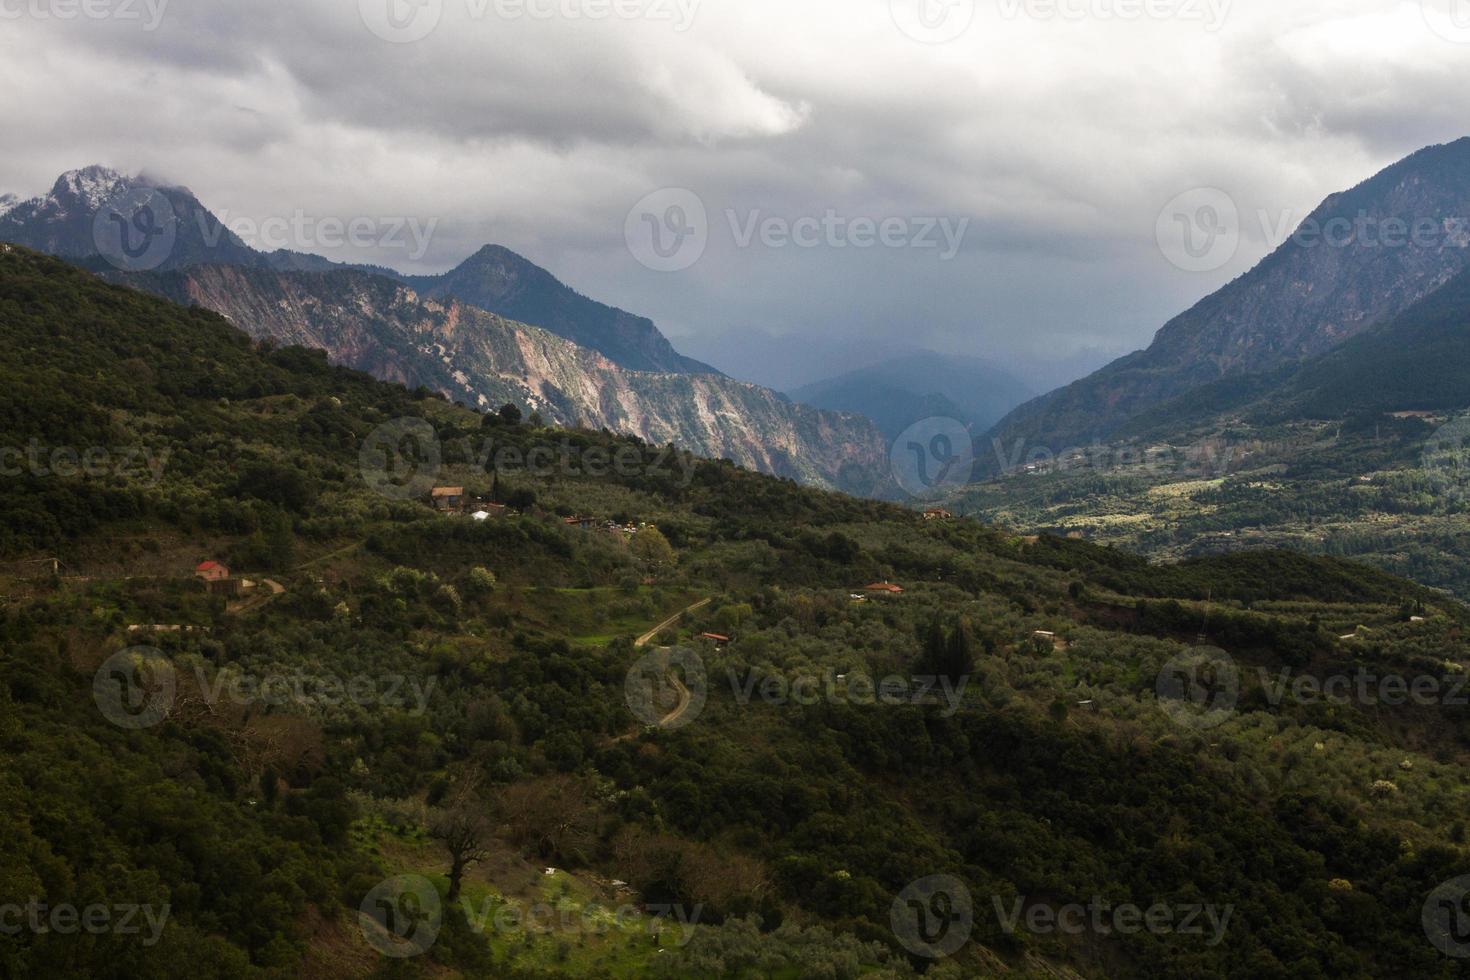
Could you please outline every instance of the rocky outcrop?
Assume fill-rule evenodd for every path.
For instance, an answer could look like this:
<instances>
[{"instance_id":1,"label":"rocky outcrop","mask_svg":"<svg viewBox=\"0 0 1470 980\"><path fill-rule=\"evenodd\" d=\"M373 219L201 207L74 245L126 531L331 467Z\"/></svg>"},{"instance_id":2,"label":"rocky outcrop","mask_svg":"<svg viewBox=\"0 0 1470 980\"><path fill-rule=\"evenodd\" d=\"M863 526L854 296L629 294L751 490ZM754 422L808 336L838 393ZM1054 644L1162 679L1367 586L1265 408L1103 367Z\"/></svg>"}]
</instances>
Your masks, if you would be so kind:
<instances>
[{"instance_id":1,"label":"rocky outcrop","mask_svg":"<svg viewBox=\"0 0 1470 980\"><path fill-rule=\"evenodd\" d=\"M541 328L518 323L455 300L425 300L402 282L360 271L284 272L268 269L207 265L163 273L114 274L113 278L179 302L216 310L252 336L324 349L335 362L410 386L422 385L483 411L511 402L540 413L548 422L632 434L659 445L671 443L702 456L729 459L747 468L856 493L880 493L887 456L884 438L867 418L802 406L771 390L715 374L681 374L635 371Z\"/></svg>"}]
</instances>

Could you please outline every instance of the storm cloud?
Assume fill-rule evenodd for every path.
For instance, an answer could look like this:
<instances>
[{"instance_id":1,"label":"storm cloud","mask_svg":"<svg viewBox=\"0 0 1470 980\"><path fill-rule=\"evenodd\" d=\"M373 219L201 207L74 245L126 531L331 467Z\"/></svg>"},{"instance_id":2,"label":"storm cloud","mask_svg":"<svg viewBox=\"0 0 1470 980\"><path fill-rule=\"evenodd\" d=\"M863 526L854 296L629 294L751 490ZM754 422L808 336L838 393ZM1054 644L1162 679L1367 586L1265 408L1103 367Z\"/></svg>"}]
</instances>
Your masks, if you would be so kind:
<instances>
[{"instance_id":1,"label":"storm cloud","mask_svg":"<svg viewBox=\"0 0 1470 980\"><path fill-rule=\"evenodd\" d=\"M1122 352L1143 345L1168 317L1249 267L1271 247L1269 228L1298 221L1322 200L1421 146L1465 136L1470 32L1452 17L1450 0L618 0L0 0L0 130L6 134L0 193L41 194L59 172L95 162L188 185L215 212L257 223L278 215L437 221L422 258L352 246L326 251L334 258L438 272L491 241L528 255L586 294L653 317L685 351L753 380L779 381L782 352L831 351L829 362L918 347L995 359L1066 360L1083 348ZM1155 237L1164 205L1193 188L1222 189L1241 211L1241 247L1224 266L1192 273L1167 260ZM707 215L698 261L660 272L629 247L630 208L669 187L692 192ZM965 227L956 249L926 247L919 239L927 221Z\"/></svg>"}]
</instances>

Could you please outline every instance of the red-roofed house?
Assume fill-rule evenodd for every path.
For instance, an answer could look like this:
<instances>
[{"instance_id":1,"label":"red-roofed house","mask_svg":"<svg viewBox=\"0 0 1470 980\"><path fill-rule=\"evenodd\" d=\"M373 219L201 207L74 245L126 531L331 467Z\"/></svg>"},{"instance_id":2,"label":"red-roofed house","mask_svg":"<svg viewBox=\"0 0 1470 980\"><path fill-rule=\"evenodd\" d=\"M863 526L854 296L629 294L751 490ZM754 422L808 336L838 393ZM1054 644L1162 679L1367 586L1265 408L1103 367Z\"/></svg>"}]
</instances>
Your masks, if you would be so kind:
<instances>
[{"instance_id":1,"label":"red-roofed house","mask_svg":"<svg viewBox=\"0 0 1470 980\"><path fill-rule=\"evenodd\" d=\"M195 569L195 575L207 582L213 582L227 580L230 575L229 568L220 563L212 560L201 562Z\"/></svg>"},{"instance_id":2,"label":"red-roofed house","mask_svg":"<svg viewBox=\"0 0 1470 980\"><path fill-rule=\"evenodd\" d=\"M904 590L900 586L886 582L879 584L870 584L864 587L864 592L871 593L902 594Z\"/></svg>"},{"instance_id":3,"label":"red-roofed house","mask_svg":"<svg viewBox=\"0 0 1470 980\"><path fill-rule=\"evenodd\" d=\"M239 596L244 591L244 581L231 578L229 567L218 562L210 560L200 563L195 570L195 575L206 583L207 588L211 593L232 596Z\"/></svg>"}]
</instances>

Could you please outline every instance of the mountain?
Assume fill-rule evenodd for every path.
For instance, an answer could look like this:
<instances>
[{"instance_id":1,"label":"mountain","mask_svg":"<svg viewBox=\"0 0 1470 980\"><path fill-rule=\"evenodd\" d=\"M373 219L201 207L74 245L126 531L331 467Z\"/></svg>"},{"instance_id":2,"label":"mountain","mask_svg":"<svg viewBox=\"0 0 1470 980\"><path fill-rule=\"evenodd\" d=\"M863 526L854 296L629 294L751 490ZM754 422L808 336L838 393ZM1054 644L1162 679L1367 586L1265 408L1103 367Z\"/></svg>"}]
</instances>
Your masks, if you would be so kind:
<instances>
[{"instance_id":1,"label":"mountain","mask_svg":"<svg viewBox=\"0 0 1470 980\"><path fill-rule=\"evenodd\" d=\"M699 374L718 373L713 368L679 354L650 320L595 301L566 286L547 271L500 245L487 245L456 268L439 276L402 276L423 296L434 299L452 298L519 322L536 324L581 346L599 351L618 364L634 370Z\"/></svg>"},{"instance_id":2,"label":"mountain","mask_svg":"<svg viewBox=\"0 0 1470 980\"><path fill-rule=\"evenodd\" d=\"M792 390L790 394L797 401L823 408L862 414L872 419L891 441L916 421L935 416L953 417L976 431L985 431L1012 409L1035 394L1025 384L1003 370L978 359L950 356L926 351L905 357L892 359Z\"/></svg>"},{"instance_id":3,"label":"mountain","mask_svg":"<svg viewBox=\"0 0 1470 980\"><path fill-rule=\"evenodd\" d=\"M1420 151L1348 191L1327 197L1290 239L1254 268L1162 327L1150 348L1124 357L1087 378L1021 406L995 427L990 436L1007 446L1040 445L1055 450L1111 437L1129 420L1152 407L1221 379L1268 373L1325 352L1406 309L1456 276L1470 261L1470 138Z\"/></svg>"},{"instance_id":4,"label":"mountain","mask_svg":"<svg viewBox=\"0 0 1470 980\"><path fill-rule=\"evenodd\" d=\"M321 347L338 363L352 365L386 379L426 386L483 409L511 401L540 411L549 422L613 429L781 476L862 493L884 493L887 467L884 438L866 419L799 406L774 391L727 378L707 366L679 355L651 322L580 296L535 265L503 248L489 246L443 277L409 277L381 267L341 265L323 257L293 251L257 252L232 233L188 190L95 166L61 175L49 194L20 203L0 216L0 238L76 261L94 271L184 303L196 303L229 316L254 336ZM125 210L121 232L107 210Z\"/></svg>"},{"instance_id":5,"label":"mountain","mask_svg":"<svg viewBox=\"0 0 1470 980\"><path fill-rule=\"evenodd\" d=\"M114 266L130 269L173 269L202 262L265 265L268 261L222 224L187 188L159 184L146 177L129 177L105 167L93 166L60 175L48 194L20 202L0 214L0 239L71 259L104 255ZM115 216L121 225L98 213L119 206L128 214ZM128 217L140 220L139 226L129 226ZM127 239L109 237L121 234Z\"/></svg>"},{"instance_id":6,"label":"mountain","mask_svg":"<svg viewBox=\"0 0 1470 980\"><path fill-rule=\"evenodd\" d=\"M596 302L575 292L543 269L503 247L487 246L456 268L440 276L405 276L384 267L342 264L317 255L282 249L267 254L253 249L221 223L187 188L163 184L143 175L133 177L96 165L62 174L48 194L0 208L0 239L71 259L102 255L112 266L129 271L166 271L201 264L225 264L293 271L366 270L397 277L431 299L455 298L510 319L541 326L582 346L599 351L629 369L670 373L718 373L712 367L678 354L650 320ZM97 221L98 212L121 205L131 218L138 208L165 207L156 225L120 230L117 221ZM121 242L108 236L129 235L141 254L129 255ZM143 246L151 230L157 243L152 249Z\"/></svg>"},{"instance_id":7,"label":"mountain","mask_svg":"<svg viewBox=\"0 0 1470 980\"><path fill-rule=\"evenodd\" d=\"M215 314L110 285L56 259L0 245L0 410L12 448L0 470L0 605L1 876L32 910L91 909L4 936L4 976L240 978L610 976L960 978L1454 977L1462 942L1445 943L1469 865L1462 825L1470 758L1463 649L1470 611L1406 581L1345 561L1267 552L1158 565L1109 548L921 514L690 458L688 481L667 480L657 448L597 431L567 433L574 464L630 453L635 465L605 473L485 469L465 447L490 438L526 459L548 436L328 364L322 352L255 342ZM382 434L432 432L442 482L516 497L514 510L482 522L436 512L423 497L382 495ZM205 558L225 562L240 598L195 577ZM854 602L851 589L886 579L904 591Z\"/></svg>"},{"instance_id":8,"label":"mountain","mask_svg":"<svg viewBox=\"0 0 1470 980\"><path fill-rule=\"evenodd\" d=\"M1139 413L1115 431L1113 439L1066 460L1007 460L1024 464L1003 478L964 488L949 500L950 509L1029 530L1071 534L1169 559L1269 546L1353 558L1470 600L1470 290L1470 269L1390 319L1316 357L1263 373L1231 376Z\"/></svg>"},{"instance_id":9,"label":"mountain","mask_svg":"<svg viewBox=\"0 0 1470 980\"><path fill-rule=\"evenodd\" d=\"M1116 431L1119 438L1178 440L1205 432L1242 424L1266 425L1296 422L1362 420L1389 414L1454 412L1470 409L1470 270L1466 270L1404 311L1318 357L1296 362L1269 373L1234 377L1203 386L1138 415Z\"/></svg>"},{"instance_id":10,"label":"mountain","mask_svg":"<svg viewBox=\"0 0 1470 980\"><path fill-rule=\"evenodd\" d=\"M715 374L678 374L631 371L597 352L572 343L547 330L509 320L454 299L426 301L401 282L361 271L282 272L271 269L205 265L171 272L120 274L111 277L180 303L215 310L252 336L326 350L334 361L410 387L427 387L484 412L510 401L540 414L551 424L630 433L657 445L673 444L707 458L727 458L746 468L859 493L880 492L887 444L866 418L799 405L768 389Z\"/></svg>"}]
</instances>

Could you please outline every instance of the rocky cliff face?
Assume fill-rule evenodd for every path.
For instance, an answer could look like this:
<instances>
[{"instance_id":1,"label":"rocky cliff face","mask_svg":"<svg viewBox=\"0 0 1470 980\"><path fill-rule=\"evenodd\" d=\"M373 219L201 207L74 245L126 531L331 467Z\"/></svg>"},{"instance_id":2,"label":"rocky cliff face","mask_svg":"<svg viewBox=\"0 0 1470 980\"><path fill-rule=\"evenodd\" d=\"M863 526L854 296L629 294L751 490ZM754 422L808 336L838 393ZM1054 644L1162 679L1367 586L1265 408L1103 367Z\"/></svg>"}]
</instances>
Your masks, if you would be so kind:
<instances>
[{"instance_id":1,"label":"rocky cliff face","mask_svg":"<svg viewBox=\"0 0 1470 980\"><path fill-rule=\"evenodd\" d=\"M657 445L672 443L703 456L728 459L752 469L856 493L880 492L887 456L884 438L866 418L794 404L771 390L715 374L678 374L634 371L543 329L514 322L455 300L429 301L398 281L358 271L290 272L234 266L197 266L174 272L116 275L116 279L182 303L193 303L219 312L253 336L325 349L335 362L410 386L423 385L485 411L509 401L540 412L548 422L635 434Z\"/></svg>"},{"instance_id":2,"label":"rocky cliff face","mask_svg":"<svg viewBox=\"0 0 1470 980\"><path fill-rule=\"evenodd\" d=\"M631 369L672 373L717 373L713 368L679 354L649 319L599 303L574 291L544 269L503 247L489 244L456 268L440 276L401 277L424 297L439 299L453 298L516 321L538 325L581 346L600 351L615 362Z\"/></svg>"},{"instance_id":3,"label":"rocky cliff face","mask_svg":"<svg viewBox=\"0 0 1470 980\"><path fill-rule=\"evenodd\" d=\"M1267 372L1325 352L1414 305L1470 265L1470 139L1422 150L1351 190L1329 197L1287 242L1252 270L1164 326L1148 349L1126 357L1087 378L1020 407L991 432L1009 447L1023 441L1057 448L1104 439L1137 414L1199 386L1231 376Z\"/></svg>"},{"instance_id":4,"label":"rocky cliff face","mask_svg":"<svg viewBox=\"0 0 1470 980\"><path fill-rule=\"evenodd\" d=\"M677 352L651 321L583 297L540 268L505 248L490 245L442 277L408 277L377 267L342 265L316 255L289 251L259 252L231 233L190 191L96 166L61 175L49 193L23 202L0 197L0 239L69 258L108 276L183 303L195 303L223 314L254 336L325 349L336 362L412 386L425 386L484 410L509 401L540 412L549 422L623 432L781 476L861 494L881 493L886 482L886 447L879 431L865 418L801 406L768 389L735 381ZM98 215L116 209L118 201L159 210L146 215L148 229L167 228L166 248L148 251L138 265L102 248L96 226ZM132 239L147 241L140 228Z\"/></svg>"}]
</instances>

